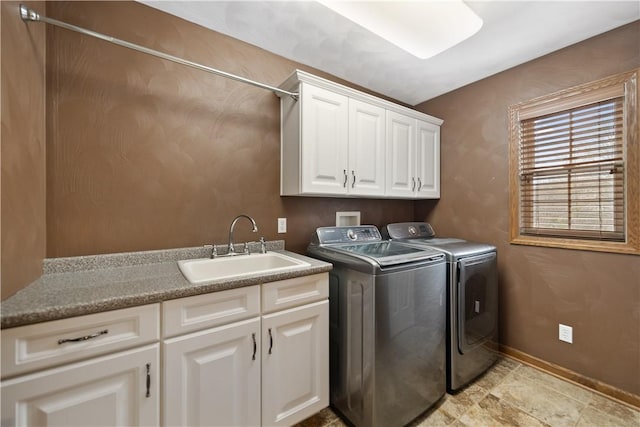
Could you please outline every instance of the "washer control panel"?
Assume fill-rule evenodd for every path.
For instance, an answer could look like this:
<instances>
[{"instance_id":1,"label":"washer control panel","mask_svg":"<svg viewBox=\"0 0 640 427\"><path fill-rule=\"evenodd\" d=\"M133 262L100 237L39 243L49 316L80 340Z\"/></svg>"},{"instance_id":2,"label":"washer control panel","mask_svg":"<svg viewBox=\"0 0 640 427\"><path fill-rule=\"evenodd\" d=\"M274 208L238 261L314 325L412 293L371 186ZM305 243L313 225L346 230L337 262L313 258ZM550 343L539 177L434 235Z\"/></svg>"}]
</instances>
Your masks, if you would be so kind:
<instances>
[{"instance_id":1,"label":"washer control panel","mask_svg":"<svg viewBox=\"0 0 640 427\"><path fill-rule=\"evenodd\" d=\"M378 241L383 240L379 231L376 226L348 226L344 227L321 227L316 230L315 240L321 244L349 243L352 242L363 242Z\"/></svg>"},{"instance_id":2,"label":"washer control panel","mask_svg":"<svg viewBox=\"0 0 640 427\"><path fill-rule=\"evenodd\" d=\"M435 234L433 229L430 224L422 222L408 222L402 223L388 224L383 230L385 235L392 239L422 238L432 238Z\"/></svg>"}]
</instances>

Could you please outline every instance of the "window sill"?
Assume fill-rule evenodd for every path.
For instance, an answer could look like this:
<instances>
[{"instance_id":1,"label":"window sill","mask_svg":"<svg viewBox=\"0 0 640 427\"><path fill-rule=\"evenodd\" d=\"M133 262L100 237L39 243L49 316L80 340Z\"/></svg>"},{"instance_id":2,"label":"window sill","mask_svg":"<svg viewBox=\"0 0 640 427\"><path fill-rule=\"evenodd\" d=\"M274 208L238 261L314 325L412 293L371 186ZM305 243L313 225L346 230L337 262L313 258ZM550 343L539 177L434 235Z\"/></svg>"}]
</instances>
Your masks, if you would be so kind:
<instances>
[{"instance_id":1,"label":"window sill","mask_svg":"<svg viewBox=\"0 0 640 427\"><path fill-rule=\"evenodd\" d=\"M552 237L530 236L519 235L510 239L510 244L558 248L601 252L616 253L635 255L640 255L640 244L629 242L616 242L598 241L577 239Z\"/></svg>"}]
</instances>

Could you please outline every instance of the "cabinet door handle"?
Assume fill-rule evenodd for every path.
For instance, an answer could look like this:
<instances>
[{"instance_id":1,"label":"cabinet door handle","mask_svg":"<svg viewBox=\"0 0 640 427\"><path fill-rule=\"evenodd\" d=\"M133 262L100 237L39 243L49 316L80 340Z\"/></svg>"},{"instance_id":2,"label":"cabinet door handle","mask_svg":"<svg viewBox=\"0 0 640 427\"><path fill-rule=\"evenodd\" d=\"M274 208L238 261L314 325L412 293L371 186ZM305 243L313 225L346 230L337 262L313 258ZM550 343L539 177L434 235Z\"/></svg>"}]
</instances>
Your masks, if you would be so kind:
<instances>
[{"instance_id":1,"label":"cabinet door handle","mask_svg":"<svg viewBox=\"0 0 640 427\"><path fill-rule=\"evenodd\" d=\"M356 171L352 170L352 179L353 177L352 184L352 188L356 187L355 186L356 179L355 172Z\"/></svg>"},{"instance_id":2,"label":"cabinet door handle","mask_svg":"<svg viewBox=\"0 0 640 427\"><path fill-rule=\"evenodd\" d=\"M416 185L415 177L412 177L412 193L415 189Z\"/></svg>"},{"instance_id":3,"label":"cabinet door handle","mask_svg":"<svg viewBox=\"0 0 640 427\"><path fill-rule=\"evenodd\" d=\"M69 342L79 342L84 341L95 338L108 333L108 329L105 329L92 334L75 338L69 339L59 339L58 342L59 345Z\"/></svg>"},{"instance_id":4,"label":"cabinet door handle","mask_svg":"<svg viewBox=\"0 0 640 427\"><path fill-rule=\"evenodd\" d=\"M252 332L253 350L252 360L255 360L257 348L256 338L255 335L257 334L253 333Z\"/></svg>"},{"instance_id":5,"label":"cabinet door handle","mask_svg":"<svg viewBox=\"0 0 640 427\"><path fill-rule=\"evenodd\" d=\"M148 362L146 365L146 398L149 398L150 396L151 374L150 376L150 365Z\"/></svg>"},{"instance_id":6,"label":"cabinet door handle","mask_svg":"<svg viewBox=\"0 0 640 427\"><path fill-rule=\"evenodd\" d=\"M344 178L343 186L345 189L347 184L348 178L347 171L345 170L343 170Z\"/></svg>"},{"instance_id":7,"label":"cabinet door handle","mask_svg":"<svg viewBox=\"0 0 640 427\"><path fill-rule=\"evenodd\" d=\"M273 339L272 332L271 328L268 329L269 339L270 342L269 347L268 354L272 354L273 343Z\"/></svg>"},{"instance_id":8,"label":"cabinet door handle","mask_svg":"<svg viewBox=\"0 0 640 427\"><path fill-rule=\"evenodd\" d=\"M420 192L422 187L422 185L420 177L418 177L418 192Z\"/></svg>"}]
</instances>

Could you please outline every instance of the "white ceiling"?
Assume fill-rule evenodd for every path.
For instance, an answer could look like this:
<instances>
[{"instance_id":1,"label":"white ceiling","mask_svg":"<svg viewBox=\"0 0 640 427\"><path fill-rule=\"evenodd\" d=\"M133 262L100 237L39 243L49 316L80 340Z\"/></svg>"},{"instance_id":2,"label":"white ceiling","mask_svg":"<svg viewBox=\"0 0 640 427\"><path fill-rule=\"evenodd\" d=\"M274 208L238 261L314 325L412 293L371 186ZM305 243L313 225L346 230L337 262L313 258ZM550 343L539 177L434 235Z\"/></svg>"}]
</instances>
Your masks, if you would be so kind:
<instances>
[{"instance_id":1,"label":"white ceiling","mask_svg":"<svg viewBox=\"0 0 640 427\"><path fill-rule=\"evenodd\" d=\"M483 26L475 35L450 49L429 59L418 59L314 1L160 1L140 0L145 4L224 34L228 35L295 61L318 69L408 104L414 105L517 65L633 21L640 19L640 1L465 1L484 20ZM281 82L263 82L276 85Z\"/></svg>"}]
</instances>

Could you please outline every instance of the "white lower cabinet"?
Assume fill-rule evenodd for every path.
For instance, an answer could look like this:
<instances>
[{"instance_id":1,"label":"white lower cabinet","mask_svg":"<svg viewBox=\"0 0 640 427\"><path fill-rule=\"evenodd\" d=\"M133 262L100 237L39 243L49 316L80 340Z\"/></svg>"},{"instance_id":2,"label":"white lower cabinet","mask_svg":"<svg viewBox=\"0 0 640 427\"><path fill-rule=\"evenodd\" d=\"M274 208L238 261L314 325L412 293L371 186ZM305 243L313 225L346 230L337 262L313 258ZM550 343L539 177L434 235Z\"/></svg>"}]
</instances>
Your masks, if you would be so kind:
<instances>
[{"instance_id":1,"label":"white lower cabinet","mask_svg":"<svg viewBox=\"0 0 640 427\"><path fill-rule=\"evenodd\" d=\"M263 316L262 321L263 338L262 365L262 426L292 425L312 415L327 406L329 393L328 326L328 300L319 302Z\"/></svg>"},{"instance_id":2,"label":"white lower cabinet","mask_svg":"<svg viewBox=\"0 0 640 427\"><path fill-rule=\"evenodd\" d=\"M243 288L174 300L164 305L163 319L180 319L171 313L187 313L197 307L208 307L206 315L200 318L230 319L228 323L183 335L165 338L163 342L164 391L163 396L163 425L168 426L265 426L294 425L329 405L328 292L328 274L324 273ZM181 328L177 325L164 324L163 329L174 333ZM242 313L250 318L242 320L226 315L230 313ZM256 293L262 305L255 306ZM198 322L192 320L191 327Z\"/></svg>"},{"instance_id":3,"label":"white lower cabinet","mask_svg":"<svg viewBox=\"0 0 640 427\"><path fill-rule=\"evenodd\" d=\"M256 426L260 424L260 317L250 319L164 341L164 425L169 426Z\"/></svg>"},{"instance_id":4,"label":"white lower cabinet","mask_svg":"<svg viewBox=\"0 0 640 427\"><path fill-rule=\"evenodd\" d=\"M192 426L258 426L293 425L329 405L328 300L328 273L312 275L162 302L162 344L157 343L160 338L160 303L8 329L2 333L1 426Z\"/></svg>"},{"instance_id":5,"label":"white lower cabinet","mask_svg":"<svg viewBox=\"0 0 640 427\"><path fill-rule=\"evenodd\" d=\"M2 330L2 376L1 389L2 401L1 426L157 426L160 421L160 394L159 303L87 315Z\"/></svg>"},{"instance_id":6,"label":"white lower cabinet","mask_svg":"<svg viewBox=\"0 0 640 427\"><path fill-rule=\"evenodd\" d=\"M159 422L159 344L154 344L132 350L120 352L26 375L2 382L2 426L156 426Z\"/></svg>"}]
</instances>

